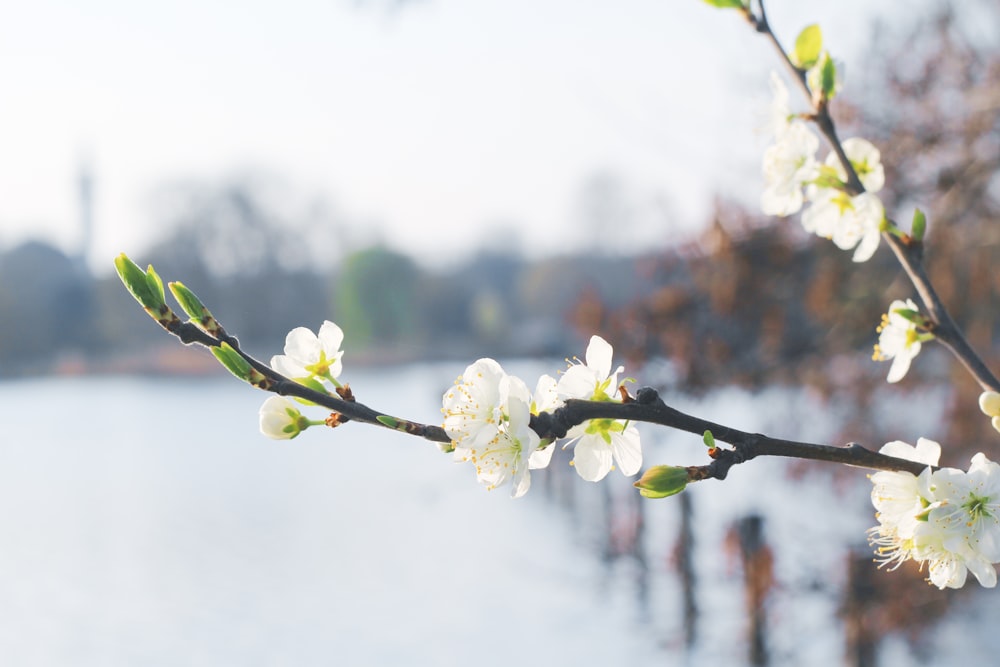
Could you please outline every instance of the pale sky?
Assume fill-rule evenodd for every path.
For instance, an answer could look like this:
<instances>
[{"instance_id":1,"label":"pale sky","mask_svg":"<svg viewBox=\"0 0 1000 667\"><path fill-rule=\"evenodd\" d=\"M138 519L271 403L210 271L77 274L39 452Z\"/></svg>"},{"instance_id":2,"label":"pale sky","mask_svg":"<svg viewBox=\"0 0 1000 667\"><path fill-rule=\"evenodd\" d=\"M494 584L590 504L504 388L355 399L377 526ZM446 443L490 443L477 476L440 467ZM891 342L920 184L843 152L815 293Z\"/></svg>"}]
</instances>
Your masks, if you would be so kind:
<instances>
[{"instance_id":1,"label":"pale sky","mask_svg":"<svg viewBox=\"0 0 1000 667\"><path fill-rule=\"evenodd\" d=\"M757 169L764 140L755 134L768 104L767 74L778 62L766 43L735 16L693 0L427 0L390 13L383 4L340 0L232 1L32 0L0 12L0 249L35 236L71 249L78 240L77 169L83 158L94 164L97 235L89 263L102 271L123 249L144 262L143 252L155 235L152 193L177 179L214 182L247 170L275 175L302 199L321 198L357 226L344 232L353 244L378 239L446 260L474 252L493 231L492 245L512 243L535 255L595 246L593 228L581 227L581 191L594 174L613 174L627 205L614 249L660 247L704 223L713 193L725 191L754 202L761 180ZM873 16L888 11L884 2L770 1L769 17L788 45L805 24L819 22L833 55L847 62L848 81Z\"/></svg>"}]
</instances>

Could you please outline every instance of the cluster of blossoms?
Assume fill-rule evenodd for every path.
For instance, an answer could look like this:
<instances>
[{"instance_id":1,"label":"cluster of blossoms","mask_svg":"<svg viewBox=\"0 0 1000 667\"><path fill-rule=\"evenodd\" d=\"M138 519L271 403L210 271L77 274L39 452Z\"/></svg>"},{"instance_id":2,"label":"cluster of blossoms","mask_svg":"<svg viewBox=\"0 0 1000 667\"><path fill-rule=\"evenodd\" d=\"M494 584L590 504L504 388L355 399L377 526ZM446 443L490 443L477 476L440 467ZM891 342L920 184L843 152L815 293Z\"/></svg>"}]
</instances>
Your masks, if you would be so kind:
<instances>
[{"instance_id":1,"label":"cluster of blossoms","mask_svg":"<svg viewBox=\"0 0 1000 667\"><path fill-rule=\"evenodd\" d=\"M513 498L522 496L530 488L530 470L546 467L551 460L555 444L541 439L529 426L531 416L557 409L568 399L620 401L618 376L624 369L619 367L612 371L612 346L600 337L592 336L583 362L572 363L558 380L543 374L532 394L521 379L507 374L495 360L481 359L470 365L443 398L444 429L452 439L453 455L456 461L473 463L478 479L490 489L511 482ZM633 475L641 468L642 458L638 431L634 425L621 420L597 419L574 427L568 432L565 447L575 445L572 464L582 478L591 482L603 479L616 464L624 475Z\"/></svg>"},{"instance_id":2,"label":"cluster of blossoms","mask_svg":"<svg viewBox=\"0 0 1000 667\"><path fill-rule=\"evenodd\" d=\"M815 159L820 141L800 115L790 112L788 89L778 75L772 71L771 82L773 97L769 130L775 141L765 150L763 164L766 186L761 198L761 208L765 214L785 216L799 212L807 200L811 205L802 213L801 222L806 230L833 241L842 250L854 249L853 260L861 263L872 257L880 242L881 233L887 224L882 202L875 194L884 187L885 177L879 150L862 138L849 138L840 145L866 191L853 195L847 183L847 174L836 153L831 152L822 164ZM879 338L873 357L877 361L893 360L887 381L895 383L905 376L912 360L920 351L922 342L934 337L928 331L918 331L921 320L918 308L911 300L893 302L878 328ZM815 92L821 91L819 73L830 56L824 51L817 64L807 74L808 86ZM839 90L839 81L831 92Z\"/></svg>"},{"instance_id":3,"label":"cluster of blossoms","mask_svg":"<svg viewBox=\"0 0 1000 667\"><path fill-rule=\"evenodd\" d=\"M802 213L801 223L806 230L833 241L840 248L846 250L854 249L853 261L860 262L868 260L878 247L885 217L882 201L874 194L884 186L884 171L880 161L880 152L868 141L858 138L847 139L842 144L843 150L866 191L852 196L847 183L847 174L835 153L830 153L824 163L817 162L816 155L820 140L800 116L791 112L788 103L788 90L777 74L772 73L771 84L774 96L771 114L770 130L775 142L764 152L763 165L766 187L761 197L761 209L768 215L790 215L800 211L807 199L812 205Z\"/></svg>"},{"instance_id":4,"label":"cluster of blossoms","mask_svg":"<svg viewBox=\"0 0 1000 667\"><path fill-rule=\"evenodd\" d=\"M312 387L322 392L327 390L324 383L329 383L335 388L342 387L337 379L342 371L343 353L340 348L343 341L343 331L332 321L324 321L317 334L304 327L295 328L287 334L283 355L274 355L270 362L271 368L289 378ZM291 439L310 426L326 423L321 420L310 420L301 413L297 402L281 396L272 396L263 403L259 415L261 432L268 437L276 439Z\"/></svg>"},{"instance_id":5,"label":"cluster of blossoms","mask_svg":"<svg viewBox=\"0 0 1000 667\"><path fill-rule=\"evenodd\" d=\"M1000 464L990 461L981 452L975 455L967 472L952 468L932 469L938 462L941 447L936 442L921 438L915 447L900 441L888 443L880 451L885 454L923 463L928 466L919 476L906 472L877 472L870 477L874 486L871 495L879 525L869 530L870 541L876 547L877 561L891 570L912 559L927 567L930 582L942 589L962 587L970 571L983 587L995 587L997 579L994 563L1000 562Z\"/></svg>"}]
</instances>

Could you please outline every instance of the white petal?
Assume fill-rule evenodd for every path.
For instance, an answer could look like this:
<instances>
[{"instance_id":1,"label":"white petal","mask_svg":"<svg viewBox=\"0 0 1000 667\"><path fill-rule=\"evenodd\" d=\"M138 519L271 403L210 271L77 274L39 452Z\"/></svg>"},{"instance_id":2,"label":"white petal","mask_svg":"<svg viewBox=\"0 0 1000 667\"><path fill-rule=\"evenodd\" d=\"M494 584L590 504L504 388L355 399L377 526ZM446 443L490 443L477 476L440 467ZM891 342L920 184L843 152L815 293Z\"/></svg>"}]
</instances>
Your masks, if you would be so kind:
<instances>
[{"instance_id":1,"label":"white petal","mask_svg":"<svg viewBox=\"0 0 1000 667\"><path fill-rule=\"evenodd\" d=\"M518 498L526 494L530 487L531 482L530 473L526 468L515 473L512 483L513 487L511 497L514 498Z\"/></svg>"},{"instance_id":2,"label":"white petal","mask_svg":"<svg viewBox=\"0 0 1000 667\"><path fill-rule=\"evenodd\" d=\"M311 374L302 365L286 355L274 355L271 360L270 365L273 370L286 377L295 379L308 377Z\"/></svg>"},{"instance_id":3,"label":"white petal","mask_svg":"<svg viewBox=\"0 0 1000 667\"><path fill-rule=\"evenodd\" d=\"M612 346L600 336L595 335L591 337L586 353L586 364L590 368L598 375L601 380L606 378L610 375L612 362L613 350Z\"/></svg>"},{"instance_id":4,"label":"white petal","mask_svg":"<svg viewBox=\"0 0 1000 667\"><path fill-rule=\"evenodd\" d=\"M548 375L542 375L538 381L532 399L534 412L545 412L554 410L563 404L558 395L558 383L555 378Z\"/></svg>"},{"instance_id":5,"label":"white petal","mask_svg":"<svg viewBox=\"0 0 1000 667\"><path fill-rule=\"evenodd\" d=\"M548 467L551 461L553 454L556 449L555 444L550 444L543 449L537 449L530 454L529 461L529 468L534 469L539 469Z\"/></svg>"},{"instance_id":6,"label":"white petal","mask_svg":"<svg viewBox=\"0 0 1000 667\"><path fill-rule=\"evenodd\" d=\"M636 474L642 466L642 450L638 431L634 425L630 425L623 433L611 433L611 446L614 458L620 470L624 475L629 476Z\"/></svg>"},{"instance_id":7,"label":"white petal","mask_svg":"<svg viewBox=\"0 0 1000 667\"><path fill-rule=\"evenodd\" d=\"M879 245L881 238L881 234L876 228L874 231L870 230L865 234L856 249L852 258L854 262L865 262L873 256Z\"/></svg>"},{"instance_id":8,"label":"white petal","mask_svg":"<svg viewBox=\"0 0 1000 667\"><path fill-rule=\"evenodd\" d=\"M929 577L932 583L936 585L940 590L946 587L953 588L961 588L965 583L967 576L967 569L964 563L956 557L953 556L949 557L935 559L931 561L929 571Z\"/></svg>"},{"instance_id":9,"label":"white petal","mask_svg":"<svg viewBox=\"0 0 1000 667\"><path fill-rule=\"evenodd\" d=\"M938 442L926 438L920 437L917 442L912 460L925 463L932 466L937 466L940 457L941 447Z\"/></svg>"},{"instance_id":10,"label":"white petal","mask_svg":"<svg viewBox=\"0 0 1000 667\"><path fill-rule=\"evenodd\" d=\"M894 356L887 379L888 383L895 383L901 380L906 374L911 364L912 357L902 351Z\"/></svg>"},{"instance_id":11,"label":"white petal","mask_svg":"<svg viewBox=\"0 0 1000 667\"><path fill-rule=\"evenodd\" d=\"M595 482L604 478L610 470L613 464L612 449L598 436L584 436L577 443L574 450L573 464L580 477L587 481Z\"/></svg>"},{"instance_id":12,"label":"white petal","mask_svg":"<svg viewBox=\"0 0 1000 667\"><path fill-rule=\"evenodd\" d=\"M886 455L922 463L931 466L937 466L941 450L940 445L935 441L920 437L915 447L900 440L888 442L880 448L879 452Z\"/></svg>"},{"instance_id":13,"label":"white petal","mask_svg":"<svg viewBox=\"0 0 1000 667\"><path fill-rule=\"evenodd\" d=\"M992 588L996 586L997 582L997 576L996 571L993 565L985 559L977 558L971 558L966 561L966 565L982 586L986 588Z\"/></svg>"},{"instance_id":14,"label":"white petal","mask_svg":"<svg viewBox=\"0 0 1000 667\"><path fill-rule=\"evenodd\" d=\"M560 378L557 387L557 394L560 399L570 399L574 398L588 400L592 398L599 380L594 371L587 366L576 364L567 369Z\"/></svg>"},{"instance_id":15,"label":"white petal","mask_svg":"<svg viewBox=\"0 0 1000 667\"><path fill-rule=\"evenodd\" d=\"M344 336L342 329L333 322L326 320L319 329L318 340L328 357L332 357L340 352Z\"/></svg>"},{"instance_id":16,"label":"white petal","mask_svg":"<svg viewBox=\"0 0 1000 667\"><path fill-rule=\"evenodd\" d=\"M299 363L303 365L316 363L320 357L320 341L313 332L304 327L298 327L287 333L284 349L285 355L292 358Z\"/></svg>"}]
</instances>

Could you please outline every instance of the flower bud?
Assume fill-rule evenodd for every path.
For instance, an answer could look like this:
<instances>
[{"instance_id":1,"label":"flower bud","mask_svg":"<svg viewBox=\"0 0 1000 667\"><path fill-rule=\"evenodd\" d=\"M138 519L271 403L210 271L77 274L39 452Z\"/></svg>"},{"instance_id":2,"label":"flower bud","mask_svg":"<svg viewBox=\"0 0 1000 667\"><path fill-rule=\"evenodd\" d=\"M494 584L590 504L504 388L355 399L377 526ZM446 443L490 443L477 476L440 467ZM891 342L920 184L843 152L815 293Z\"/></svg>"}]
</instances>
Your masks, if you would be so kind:
<instances>
[{"instance_id":1,"label":"flower bud","mask_svg":"<svg viewBox=\"0 0 1000 667\"><path fill-rule=\"evenodd\" d=\"M260 429L265 436L274 439L291 439L295 437L303 430L309 426L309 422L303 416L294 403L289 399L279 396L272 396L266 400L260 409L259 417Z\"/></svg>"},{"instance_id":2,"label":"flower bud","mask_svg":"<svg viewBox=\"0 0 1000 667\"><path fill-rule=\"evenodd\" d=\"M642 496L649 498L662 498L677 494L685 489L688 481L687 469L681 467L661 465L650 467L634 485L639 491Z\"/></svg>"},{"instance_id":3,"label":"flower bud","mask_svg":"<svg viewBox=\"0 0 1000 667\"><path fill-rule=\"evenodd\" d=\"M982 412L989 416L996 416L1000 415L1000 393L993 391L984 391L979 398L979 406Z\"/></svg>"}]
</instances>

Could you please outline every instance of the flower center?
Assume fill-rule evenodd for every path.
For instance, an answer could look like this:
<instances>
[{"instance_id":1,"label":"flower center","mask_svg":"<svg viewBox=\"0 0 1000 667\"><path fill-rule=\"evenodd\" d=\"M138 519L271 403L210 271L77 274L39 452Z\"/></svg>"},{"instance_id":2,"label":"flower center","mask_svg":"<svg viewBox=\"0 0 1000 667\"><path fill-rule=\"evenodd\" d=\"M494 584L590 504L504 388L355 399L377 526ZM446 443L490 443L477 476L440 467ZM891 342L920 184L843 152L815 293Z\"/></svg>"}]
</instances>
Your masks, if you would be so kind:
<instances>
[{"instance_id":1,"label":"flower center","mask_svg":"<svg viewBox=\"0 0 1000 667\"><path fill-rule=\"evenodd\" d=\"M990 497L980 497L970 493L969 499L962 506L971 518L970 525L984 518L988 518L993 516L988 505Z\"/></svg>"},{"instance_id":2,"label":"flower center","mask_svg":"<svg viewBox=\"0 0 1000 667\"><path fill-rule=\"evenodd\" d=\"M324 377L329 375L331 365L336 362L336 358L332 359L327 358L325 351L320 351L320 359L314 364L304 366L311 374Z\"/></svg>"}]
</instances>

